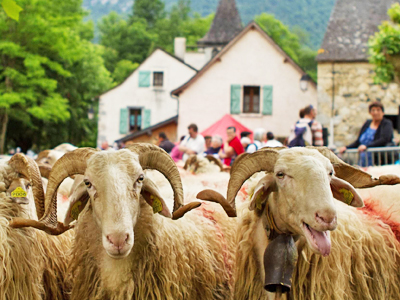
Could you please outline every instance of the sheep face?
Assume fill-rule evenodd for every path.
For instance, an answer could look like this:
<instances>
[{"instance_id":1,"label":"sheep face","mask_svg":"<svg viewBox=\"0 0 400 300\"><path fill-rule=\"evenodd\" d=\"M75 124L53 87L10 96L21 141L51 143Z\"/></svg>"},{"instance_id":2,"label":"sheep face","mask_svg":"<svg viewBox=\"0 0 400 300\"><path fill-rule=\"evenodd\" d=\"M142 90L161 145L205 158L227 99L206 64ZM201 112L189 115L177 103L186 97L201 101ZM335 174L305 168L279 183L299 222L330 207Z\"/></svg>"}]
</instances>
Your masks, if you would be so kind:
<instances>
[{"instance_id":1,"label":"sheep face","mask_svg":"<svg viewBox=\"0 0 400 300\"><path fill-rule=\"evenodd\" d=\"M255 190L252 200L252 205L261 208L260 201L260 196L268 198L269 193L273 192L269 200L273 217L279 230L288 233L305 237L311 249L315 252L325 256L329 254L331 245L329 231L334 230L337 225L336 211L330 185L333 174L333 167L329 160L317 152L306 155L299 156L293 151L282 151L275 165L273 174L269 174L260 181ZM266 209L263 214L267 214Z\"/></svg>"},{"instance_id":2,"label":"sheep face","mask_svg":"<svg viewBox=\"0 0 400 300\"><path fill-rule=\"evenodd\" d=\"M102 243L106 252L110 257L118 259L126 257L130 252L133 246L134 240L134 229L140 210L139 200L144 179L144 173L142 168L138 161L138 156L127 150L113 153L107 152L98 152L89 159L84 179L90 199L92 210L94 220L101 229L102 233Z\"/></svg>"}]
</instances>

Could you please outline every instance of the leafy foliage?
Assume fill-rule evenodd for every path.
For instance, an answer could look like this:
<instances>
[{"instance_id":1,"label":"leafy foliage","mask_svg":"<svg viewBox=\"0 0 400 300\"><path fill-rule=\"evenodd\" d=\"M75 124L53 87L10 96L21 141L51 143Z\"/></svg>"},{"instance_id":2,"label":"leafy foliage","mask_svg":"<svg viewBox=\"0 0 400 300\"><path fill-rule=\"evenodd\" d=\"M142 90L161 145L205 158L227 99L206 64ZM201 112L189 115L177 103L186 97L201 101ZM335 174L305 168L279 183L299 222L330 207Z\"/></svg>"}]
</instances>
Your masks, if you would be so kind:
<instances>
[{"instance_id":1,"label":"leafy foliage","mask_svg":"<svg viewBox=\"0 0 400 300\"><path fill-rule=\"evenodd\" d=\"M105 69L102 57L102 48L89 42L87 38L93 38L93 23L83 24L85 13L82 9L80 0L58 1L36 0L18 0L24 9L21 13L21 17L18 23L8 18L4 12L0 10L0 108L3 133L7 132L7 145L12 146L20 146L25 150L31 147L38 149L52 147L62 142L68 141L77 145L88 140L93 140L96 124L93 120L89 122L87 118L87 110L93 103L92 99L110 86L111 81L109 72Z\"/></svg>"},{"instance_id":2,"label":"leafy foliage","mask_svg":"<svg viewBox=\"0 0 400 300\"><path fill-rule=\"evenodd\" d=\"M23 9L19 6L18 6L14 0L2 0L1 4L6 14L11 18L17 21L19 20L19 14Z\"/></svg>"},{"instance_id":3,"label":"leafy foliage","mask_svg":"<svg viewBox=\"0 0 400 300\"><path fill-rule=\"evenodd\" d=\"M375 65L375 74L376 72L375 81L376 83L389 82L395 79L399 80L397 73L400 73L400 66L398 62L400 58L400 3L396 3L388 10L388 14L392 21L384 21L379 27L379 31L369 39L369 46L370 62Z\"/></svg>"},{"instance_id":4,"label":"leafy foliage","mask_svg":"<svg viewBox=\"0 0 400 300\"><path fill-rule=\"evenodd\" d=\"M251 1L245 0L236 0L237 6L241 16L242 21L245 25L261 12L272 14L278 19L291 28L296 26L300 27L308 33L310 37L307 46L316 51L320 47L329 19L331 12L336 0L326 0L322 1L314 0L255 0ZM133 0L120 0L116 1L108 0L84 0L84 7L91 11L90 18L96 21L113 11L126 16L131 12ZM191 11L199 13L202 17L208 16L216 11L219 0L197 0L191 2L190 7ZM171 11L174 6L180 1L178 0L164 0L166 11Z\"/></svg>"}]
</instances>

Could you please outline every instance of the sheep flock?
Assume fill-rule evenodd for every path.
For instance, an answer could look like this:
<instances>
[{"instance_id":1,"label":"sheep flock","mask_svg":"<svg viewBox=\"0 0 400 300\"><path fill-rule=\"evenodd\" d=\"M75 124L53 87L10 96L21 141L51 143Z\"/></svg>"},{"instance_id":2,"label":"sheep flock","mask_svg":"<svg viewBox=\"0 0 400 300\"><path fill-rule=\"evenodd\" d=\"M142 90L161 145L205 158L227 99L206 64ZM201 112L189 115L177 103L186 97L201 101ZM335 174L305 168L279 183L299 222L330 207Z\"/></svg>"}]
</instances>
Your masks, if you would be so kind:
<instances>
[{"instance_id":1,"label":"sheep flock","mask_svg":"<svg viewBox=\"0 0 400 300\"><path fill-rule=\"evenodd\" d=\"M400 299L400 212L398 206L400 195L400 167L361 170L344 163L325 147L263 148L251 154L243 154L237 157L229 173L212 157L191 156L185 165L177 165L165 151L151 144L137 143L118 151L100 151L90 148L76 148L68 144L42 153L35 161L19 153L0 165L0 300L35 299L210 299L252 300L263 299L317 300L322 299Z\"/></svg>"}]
</instances>

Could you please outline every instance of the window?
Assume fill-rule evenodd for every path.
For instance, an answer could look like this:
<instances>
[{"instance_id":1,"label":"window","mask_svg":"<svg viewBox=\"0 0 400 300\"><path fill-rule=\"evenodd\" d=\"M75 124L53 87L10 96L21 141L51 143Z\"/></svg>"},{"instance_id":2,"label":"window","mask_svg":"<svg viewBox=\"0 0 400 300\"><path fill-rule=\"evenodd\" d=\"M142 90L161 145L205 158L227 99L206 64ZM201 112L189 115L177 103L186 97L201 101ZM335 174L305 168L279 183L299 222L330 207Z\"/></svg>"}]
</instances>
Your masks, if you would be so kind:
<instances>
[{"instance_id":1,"label":"window","mask_svg":"<svg viewBox=\"0 0 400 300\"><path fill-rule=\"evenodd\" d=\"M162 87L163 85L163 72L153 72L153 86Z\"/></svg>"},{"instance_id":2,"label":"window","mask_svg":"<svg viewBox=\"0 0 400 300\"><path fill-rule=\"evenodd\" d=\"M260 111L260 87L258 86L244 86L243 91L243 113L259 113Z\"/></svg>"},{"instance_id":3,"label":"window","mask_svg":"<svg viewBox=\"0 0 400 300\"><path fill-rule=\"evenodd\" d=\"M130 109L129 112L129 132L136 131L142 130L141 129L142 120L141 109Z\"/></svg>"}]
</instances>

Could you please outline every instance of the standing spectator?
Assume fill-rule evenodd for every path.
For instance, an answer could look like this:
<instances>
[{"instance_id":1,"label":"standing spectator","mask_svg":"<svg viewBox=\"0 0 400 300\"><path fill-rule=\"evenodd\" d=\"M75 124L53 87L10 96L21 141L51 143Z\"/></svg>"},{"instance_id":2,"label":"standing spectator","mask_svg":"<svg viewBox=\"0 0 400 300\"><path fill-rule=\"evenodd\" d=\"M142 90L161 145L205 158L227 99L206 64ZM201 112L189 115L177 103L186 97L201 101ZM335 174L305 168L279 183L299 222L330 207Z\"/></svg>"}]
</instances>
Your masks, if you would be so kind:
<instances>
[{"instance_id":1,"label":"standing spectator","mask_svg":"<svg viewBox=\"0 0 400 300\"><path fill-rule=\"evenodd\" d=\"M251 143L251 141L249 137L242 137L240 141L246 153L253 153L259 149L255 143Z\"/></svg>"},{"instance_id":2,"label":"standing spectator","mask_svg":"<svg viewBox=\"0 0 400 300\"><path fill-rule=\"evenodd\" d=\"M205 154L215 155L214 154L218 155L218 153L222 145L222 138L218 135L214 135L211 140L211 145L205 152Z\"/></svg>"},{"instance_id":3,"label":"standing spectator","mask_svg":"<svg viewBox=\"0 0 400 300\"><path fill-rule=\"evenodd\" d=\"M264 147L283 147L283 144L277 140L274 139L274 134L272 132L268 132L266 136L267 138L267 142L266 142Z\"/></svg>"},{"instance_id":4,"label":"standing spectator","mask_svg":"<svg viewBox=\"0 0 400 300\"><path fill-rule=\"evenodd\" d=\"M227 128L227 140L223 145L218 154L221 159L224 159L224 164L230 167L232 163L237 156L243 153L244 153L244 149L240 141L236 135L236 128L232 126Z\"/></svg>"},{"instance_id":5,"label":"standing spectator","mask_svg":"<svg viewBox=\"0 0 400 300\"><path fill-rule=\"evenodd\" d=\"M246 131L242 131L240 135L242 137L240 138L246 137L250 137L251 133L252 132Z\"/></svg>"},{"instance_id":6,"label":"standing spectator","mask_svg":"<svg viewBox=\"0 0 400 300\"><path fill-rule=\"evenodd\" d=\"M352 143L346 147L346 146L339 148L339 152L342 153L348 148L358 148L358 152L360 153L359 165L363 166L372 165L372 156L370 152L368 158L368 164L365 155L365 150L369 147L382 147L386 146L392 142L393 136L393 125L391 121L384 118L384 106L379 102L374 102L369 105L369 112L373 120L367 120L363 125L358 136L357 140Z\"/></svg>"},{"instance_id":7,"label":"standing spectator","mask_svg":"<svg viewBox=\"0 0 400 300\"><path fill-rule=\"evenodd\" d=\"M258 128L254 130L254 145L255 143L258 149L262 148L265 138L265 130L262 128Z\"/></svg>"},{"instance_id":8,"label":"standing spectator","mask_svg":"<svg viewBox=\"0 0 400 300\"><path fill-rule=\"evenodd\" d=\"M179 151L183 152L183 161L186 161L190 154L202 154L204 151L205 146L205 142L204 137L200 134L198 132L198 128L196 124L190 124L188 127L188 133L180 144L179 147Z\"/></svg>"},{"instance_id":9,"label":"standing spectator","mask_svg":"<svg viewBox=\"0 0 400 300\"><path fill-rule=\"evenodd\" d=\"M171 158L176 162L182 160L183 154L183 152L179 151L180 142L182 142L185 137L186 136L181 136L180 139L179 143L176 144L173 148L170 153Z\"/></svg>"},{"instance_id":10,"label":"standing spectator","mask_svg":"<svg viewBox=\"0 0 400 300\"><path fill-rule=\"evenodd\" d=\"M206 151L211 147L212 139L212 137L208 135L204 137L205 141L205 147Z\"/></svg>"},{"instance_id":11,"label":"standing spectator","mask_svg":"<svg viewBox=\"0 0 400 300\"><path fill-rule=\"evenodd\" d=\"M158 136L159 144L158 146L163 149L168 153L172 152L170 151L176 146L170 141L169 140L164 132L160 132Z\"/></svg>"},{"instance_id":12,"label":"standing spectator","mask_svg":"<svg viewBox=\"0 0 400 300\"><path fill-rule=\"evenodd\" d=\"M288 140L289 142L289 147L300 146L307 146L311 145L316 146L323 146L323 135L322 126L319 122L315 120L317 113L317 109L310 105L300 111L300 116L304 115L293 127L291 133Z\"/></svg>"}]
</instances>

